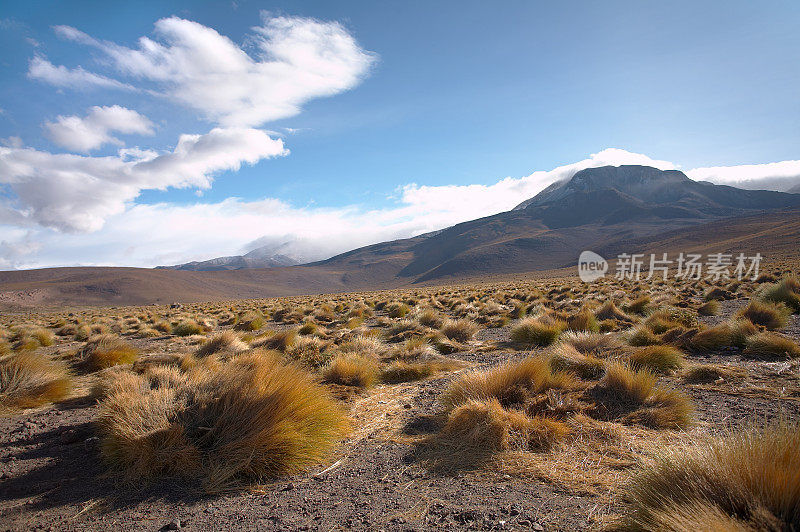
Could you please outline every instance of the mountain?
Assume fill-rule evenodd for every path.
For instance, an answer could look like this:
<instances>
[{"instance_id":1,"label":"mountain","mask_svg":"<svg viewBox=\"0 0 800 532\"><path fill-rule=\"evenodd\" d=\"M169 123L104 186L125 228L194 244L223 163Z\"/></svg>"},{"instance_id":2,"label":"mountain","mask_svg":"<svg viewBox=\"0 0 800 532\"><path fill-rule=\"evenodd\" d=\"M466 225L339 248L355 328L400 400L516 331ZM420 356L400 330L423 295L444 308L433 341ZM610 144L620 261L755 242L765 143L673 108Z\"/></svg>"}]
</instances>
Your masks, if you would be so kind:
<instances>
[{"instance_id":1,"label":"mountain","mask_svg":"<svg viewBox=\"0 0 800 532\"><path fill-rule=\"evenodd\" d=\"M216 258L203 261L195 261L178 265L170 266L158 266L157 269L166 269L192 271L212 271L268 268L292 266L297 265L297 261L285 255L271 253L271 248L263 247L249 252L241 256L229 256Z\"/></svg>"},{"instance_id":2,"label":"mountain","mask_svg":"<svg viewBox=\"0 0 800 532\"><path fill-rule=\"evenodd\" d=\"M677 170L664 171L642 165L583 169L567 181L554 184L510 211L456 225L429 236L367 246L329 259L317 264L349 271L371 272L387 275L393 272L398 278L422 281L487 273L508 273L565 267L575 263L580 252L585 249L614 249L619 242L641 241L657 234L714 220L800 206L800 196L779 192L742 190L733 187L693 181Z\"/></svg>"},{"instance_id":3,"label":"mountain","mask_svg":"<svg viewBox=\"0 0 800 532\"><path fill-rule=\"evenodd\" d=\"M800 184L798 184L789 189L787 192L796 194L800 194Z\"/></svg>"},{"instance_id":4,"label":"mountain","mask_svg":"<svg viewBox=\"0 0 800 532\"><path fill-rule=\"evenodd\" d=\"M0 272L0 307L13 308L69 304L137 304L230 299L378 289L446 282L575 267L580 252L589 249L611 258L621 253L644 253L654 251L688 251L761 252L767 259L797 256L800 239L800 195L767 191L754 191L693 181L677 170L663 171L643 165L584 169L568 180L554 184L510 211L466 222L433 233L359 248L319 262L297 266L235 269L237 257L218 259L228 268L192 266L193 271L170 269L101 268L60 268L44 270Z\"/></svg>"},{"instance_id":5,"label":"mountain","mask_svg":"<svg viewBox=\"0 0 800 532\"><path fill-rule=\"evenodd\" d=\"M683 214L704 218L711 216L730 216L730 210L770 209L797 205L796 199L784 193L760 190L744 190L733 187L692 180L680 171L672 170L665 171L650 167L634 165L624 165L618 167L608 166L581 170L570 179L552 184L537 195L519 204L514 210L523 210L533 206L541 206L559 202L571 196L594 193L606 190L614 190L622 195L645 203L650 207L667 207L673 209L682 209Z\"/></svg>"}]
</instances>

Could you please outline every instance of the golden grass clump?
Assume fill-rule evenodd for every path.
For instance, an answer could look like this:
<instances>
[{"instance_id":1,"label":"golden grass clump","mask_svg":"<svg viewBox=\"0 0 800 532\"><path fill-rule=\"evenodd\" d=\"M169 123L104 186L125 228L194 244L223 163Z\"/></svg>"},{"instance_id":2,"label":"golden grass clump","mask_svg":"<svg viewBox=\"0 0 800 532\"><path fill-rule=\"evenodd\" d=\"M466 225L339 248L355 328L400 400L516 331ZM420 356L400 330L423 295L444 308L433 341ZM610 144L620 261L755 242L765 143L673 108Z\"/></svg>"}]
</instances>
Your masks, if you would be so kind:
<instances>
[{"instance_id":1,"label":"golden grass clump","mask_svg":"<svg viewBox=\"0 0 800 532\"><path fill-rule=\"evenodd\" d=\"M40 346L45 347L52 346L55 342L55 336L53 332L47 329L41 328L36 328L27 333L32 337L38 342Z\"/></svg>"},{"instance_id":2,"label":"golden grass clump","mask_svg":"<svg viewBox=\"0 0 800 532\"><path fill-rule=\"evenodd\" d=\"M636 369L646 369L653 372L662 374L669 373L681 367L685 358L684 353L675 347L664 345L654 345L640 348L632 352L628 357L628 361L631 366Z\"/></svg>"},{"instance_id":3,"label":"golden grass clump","mask_svg":"<svg viewBox=\"0 0 800 532\"><path fill-rule=\"evenodd\" d=\"M248 349L248 345L235 334L231 331L226 331L216 335L201 345L195 353L195 356L202 358L212 355L219 354L225 356L232 356Z\"/></svg>"},{"instance_id":4,"label":"golden grass clump","mask_svg":"<svg viewBox=\"0 0 800 532\"><path fill-rule=\"evenodd\" d=\"M629 322L632 321L631 317L617 307L613 301L609 300L604 303L595 313L596 317L601 320L617 320L625 322Z\"/></svg>"},{"instance_id":5,"label":"golden grass clump","mask_svg":"<svg viewBox=\"0 0 800 532\"><path fill-rule=\"evenodd\" d=\"M751 300L748 305L736 314L755 324L763 326L770 330L775 330L785 327L791 314L791 310L782 303L763 302L756 300Z\"/></svg>"},{"instance_id":6,"label":"golden grass clump","mask_svg":"<svg viewBox=\"0 0 800 532\"><path fill-rule=\"evenodd\" d=\"M800 346L792 340L776 333L770 332L763 332L748 337L746 343L744 354L751 356L789 358L800 358Z\"/></svg>"},{"instance_id":7,"label":"golden grass clump","mask_svg":"<svg viewBox=\"0 0 800 532\"><path fill-rule=\"evenodd\" d=\"M581 353L570 344L566 343L561 343L553 348L550 363L554 371L564 371L572 373L585 380L592 380L599 379L603 374L605 370L605 365L604 361L589 354Z\"/></svg>"},{"instance_id":8,"label":"golden grass clump","mask_svg":"<svg viewBox=\"0 0 800 532\"><path fill-rule=\"evenodd\" d=\"M709 351L729 346L741 347L745 346L747 337L758 332L758 329L751 321L742 319L729 322L725 322L710 328L700 331L691 338L691 347L698 350L705 351Z\"/></svg>"},{"instance_id":9,"label":"golden grass clump","mask_svg":"<svg viewBox=\"0 0 800 532\"><path fill-rule=\"evenodd\" d=\"M176 325L172 329L172 334L179 336L186 336L199 335L204 333L203 327L196 321L190 319L186 319L181 321Z\"/></svg>"},{"instance_id":10,"label":"golden grass clump","mask_svg":"<svg viewBox=\"0 0 800 532\"><path fill-rule=\"evenodd\" d=\"M244 331L256 331L260 329L264 326L264 316L259 312L250 311L252 312L247 312L239 316L234 327L235 330Z\"/></svg>"},{"instance_id":11,"label":"golden grass clump","mask_svg":"<svg viewBox=\"0 0 800 532\"><path fill-rule=\"evenodd\" d=\"M80 350L76 356L81 366L91 371L95 371L121 364L131 364L141 353L132 346L120 338L112 334L104 334L92 337Z\"/></svg>"},{"instance_id":12,"label":"golden grass clump","mask_svg":"<svg viewBox=\"0 0 800 532\"><path fill-rule=\"evenodd\" d=\"M329 383L362 388L367 388L375 384L378 378L378 363L374 358L366 356L353 354L344 354L333 358L323 372L324 381Z\"/></svg>"},{"instance_id":13,"label":"golden grass clump","mask_svg":"<svg viewBox=\"0 0 800 532\"><path fill-rule=\"evenodd\" d=\"M572 331L581 332L598 332L600 327L594 314L588 309L585 308L568 318L567 323L567 328Z\"/></svg>"},{"instance_id":14,"label":"golden grass clump","mask_svg":"<svg viewBox=\"0 0 800 532\"><path fill-rule=\"evenodd\" d=\"M261 347L284 352L296 345L299 340L297 329L290 329L288 330L280 331L258 340L252 344L255 347Z\"/></svg>"},{"instance_id":15,"label":"golden grass clump","mask_svg":"<svg viewBox=\"0 0 800 532\"><path fill-rule=\"evenodd\" d=\"M662 339L648 327L644 326L638 326L628 331L626 335L628 344L637 347L657 345L663 343Z\"/></svg>"},{"instance_id":16,"label":"golden grass clump","mask_svg":"<svg viewBox=\"0 0 800 532\"><path fill-rule=\"evenodd\" d=\"M66 364L59 360L54 360L46 356L29 353L17 353L0 357L0 409L30 408L62 399L69 393L72 387L72 378Z\"/></svg>"},{"instance_id":17,"label":"golden grass clump","mask_svg":"<svg viewBox=\"0 0 800 532\"><path fill-rule=\"evenodd\" d=\"M108 395L101 401L98 423L103 457L112 467L123 470L133 477L151 477L159 475L194 475L203 477L209 491L235 488L302 471L326 458L335 444L348 430L348 421L323 387L315 383L310 375L298 367L283 364L276 358L263 353L236 357L213 372L201 367L181 375L179 381L153 387L143 375L135 380L127 379L109 387Z\"/></svg>"},{"instance_id":18,"label":"golden grass clump","mask_svg":"<svg viewBox=\"0 0 800 532\"><path fill-rule=\"evenodd\" d=\"M776 303L783 303L795 313L800 313L800 280L793 276L784 277L779 283L764 286L756 296L761 301Z\"/></svg>"},{"instance_id":19,"label":"golden grass clump","mask_svg":"<svg viewBox=\"0 0 800 532\"><path fill-rule=\"evenodd\" d=\"M284 352L287 359L295 361L308 368L313 369L318 369L328 364L331 360L334 354L329 348L330 343L315 337L301 337Z\"/></svg>"},{"instance_id":20,"label":"golden grass clump","mask_svg":"<svg viewBox=\"0 0 800 532\"><path fill-rule=\"evenodd\" d=\"M745 372L726 366L721 366L717 364L698 364L688 369L683 376L683 381L689 384L703 384L712 383L720 380L724 381L736 377L742 376Z\"/></svg>"},{"instance_id":21,"label":"golden grass clump","mask_svg":"<svg viewBox=\"0 0 800 532\"><path fill-rule=\"evenodd\" d=\"M800 529L800 427L781 422L761 429L749 429L688 448L669 448L656 460L644 466L627 488L628 511L619 528L632 531L667 530L720 530L775 531Z\"/></svg>"},{"instance_id":22,"label":"golden grass clump","mask_svg":"<svg viewBox=\"0 0 800 532\"><path fill-rule=\"evenodd\" d=\"M656 428L685 428L690 424L695 407L687 395L673 389L656 386L657 376L646 370L635 370L619 363L609 363L606 372L595 391L598 402L598 414L609 419L619 419L624 423L634 423Z\"/></svg>"},{"instance_id":23,"label":"golden grass clump","mask_svg":"<svg viewBox=\"0 0 800 532\"><path fill-rule=\"evenodd\" d=\"M701 305L697 310L698 314L704 316L713 316L718 314L720 310L720 305L719 301L715 300L711 300Z\"/></svg>"},{"instance_id":24,"label":"golden grass clump","mask_svg":"<svg viewBox=\"0 0 800 532\"><path fill-rule=\"evenodd\" d=\"M393 383L409 382L424 379L441 372L451 371L463 367L463 364L456 361L443 359L445 360L438 360L414 361L395 360L382 370L380 376L381 381L387 383Z\"/></svg>"},{"instance_id":25,"label":"golden grass clump","mask_svg":"<svg viewBox=\"0 0 800 532\"><path fill-rule=\"evenodd\" d=\"M532 317L520 320L517 324L512 327L510 335L511 341L517 344L539 346L548 346L555 342L566 327L565 323L559 320L553 320L549 322Z\"/></svg>"},{"instance_id":26,"label":"golden grass clump","mask_svg":"<svg viewBox=\"0 0 800 532\"><path fill-rule=\"evenodd\" d=\"M528 398L551 389L567 389L575 385L575 379L572 374L561 371L553 371L549 356L531 356L519 361L509 362L485 371L466 373L449 385L441 400L442 404L449 410L472 399L479 400L494 398L505 406L525 403Z\"/></svg>"},{"instance_id":27,"label":"golden grass clump","mask_svg":"<svg viewBox=\"0 0 800 532\"><path fill-rule=\"evenodd\" d=\"M479 330L479 326L467 319L459 319L455 320L446 320L443 324L440 330L448 339L463 343L472 339Z\"/></svg>"},{"instance_id":28,"label":"golden grass clump","mask_svg":"<svg viewBox=\"0 0 800 532\"><path fill-rule=\"evenodd\" d=\"M490 398L483 400L470 400L456 407L448 414L446 423L440 432L427 438L418 444L418 454L423 460L430 461L438 470L475 469L481 467L489 461L498 458L507 451L547 450L566 438L570 432L570 428L565 423L541 417L530 417L518 410L504 408L497 399Z\"/></svg>"},{"instance_id":29,"label":"golden grass clump","mask_svg":"<svg viewBox=\"0 0 800 532\"><path fill-rule=\"evenodd\" d=\"M410 310L409 306L404 303L395 302L386 307L387 315L391 318L400 318L404 317L408 314Z\"/></svg>"},{"instance_id":30,"label":"golden grass clump","mask_svg":"<svg viewBox=\"0 0 800 532\"><path fill-rule=\"evenodd\" d=\"M615 355L625 348L617 336L609 334L595 333L584 333L568 331L561 335L560 340L561 343L569 344L581 353L604 357Z\"/></svg>"}]
</instances>

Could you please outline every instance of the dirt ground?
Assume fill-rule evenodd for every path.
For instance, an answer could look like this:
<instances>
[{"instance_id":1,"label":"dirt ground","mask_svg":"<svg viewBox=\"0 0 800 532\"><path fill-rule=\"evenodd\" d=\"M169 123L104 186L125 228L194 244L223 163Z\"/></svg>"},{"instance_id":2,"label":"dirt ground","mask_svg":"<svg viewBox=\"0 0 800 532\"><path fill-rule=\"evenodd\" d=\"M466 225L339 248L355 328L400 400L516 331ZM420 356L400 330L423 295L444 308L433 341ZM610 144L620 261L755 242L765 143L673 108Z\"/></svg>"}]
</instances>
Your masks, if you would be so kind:
<instances>
[{"instance_id":1,"label":"dirt ground","mask_svg":"<svg viewBox=\"0 0 800 532\"><path fill-rule=\"evenodd\" d=\"M130 484L104 466L92 424L98 408L93 400L79 397L59 404L0 419L0 530L337 530L341 529L374 530L466 529L471 530L580 530L600 528L622 509L622 501L612 492L571 489L543 479L520 478L493 471L456 470L445 472L430 470L415 456L415 441L434 428L432 418L439 410L437 397L457 372L417 382L391 386L378 385L348 401L355 432L340 445L334 459L308 473L285 478L251 491L206 495L200 487L179 479ZM727 382L687 385L670 376L671 383L688 392L697 405L697 422L690 430L674 437L691 439L700 434L723 431L781 417L800 419L800 381L796 362L749 360L736 351L702 356L689 354L689 362L728 364L744 369L742 376ZM478 368L530 354L508 346L509 326L482 330L470 350L449 355ZM711 324L731 316L745 300L724 301L721 316L703 319ZM793 315L789 326L781 332L800 339L800 319ZM144 351L153 351L160 339L137 340Z\"/></svg>"}]
</instances>

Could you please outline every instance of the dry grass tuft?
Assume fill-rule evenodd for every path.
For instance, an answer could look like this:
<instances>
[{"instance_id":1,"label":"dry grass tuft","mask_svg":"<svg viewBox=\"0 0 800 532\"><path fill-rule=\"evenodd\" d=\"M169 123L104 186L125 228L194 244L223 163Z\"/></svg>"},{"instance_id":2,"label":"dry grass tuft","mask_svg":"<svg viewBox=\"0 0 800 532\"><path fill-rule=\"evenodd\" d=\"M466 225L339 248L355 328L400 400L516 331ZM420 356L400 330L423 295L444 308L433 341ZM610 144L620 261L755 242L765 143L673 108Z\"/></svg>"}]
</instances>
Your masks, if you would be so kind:
<instances>
[{"instance_id":1,"label":"dry grass tuft","mask_svg":"<svg viewBox=\"0 0 800 532\"><path fill-rule=\"evenodd\" d=\"M657 336L652 330L645 326L639 326L630 330L626 335L628 344L636 347L657 345L663 343L662 339Z\"/></svg>"},{"instance_id":2,"label":"dry grass tuft","mask_svg":"<svg viewBox=\"0 0 800 532\"><path fill-rule=\"evenodd\" d=\"M199 335L204 333L203 327L194 320L183 320L173 327L172 328L172 334L179 336L186 336Z\"/></svg>"},{"instance_id":3,"label":"dry grass tuft","mask_svg":"<svg viewBox=\"0 0 800 532\"><path fill-rule=\"evenodd\" d=\"M758 328L753 323L748 320L737 320L730 322L725 322L718 325L701 331L694 335L691 340L691 347L697 350L704 351L710 351L729 346L741 347L745 346L747 337L758 332Z\"/></svg>"},{"instance_id":4,"label":"dry grass tuft","mask_svg":"<svg viewBox=\"0 0 800 532\"><path fill-rule=\"evenodd\" d=\"M689 384L706 384L716 382L721 379L723 381L742 376L743 372L728 366L723 366L712 364L699 364L688 369L683 376L683 381Z\"/></svg>"},{"instance_id":5,"label":"dry grass tuft","mask_svg":"<svg viewBox=\"0 0 800 532\"><path fill-rule=\"evenodd\" d=\"M658 459L643 468L628 488L629 510L619 528L634 531L657 530L754 530L772 531L800 529L800 427L783 423L758 430L751 429L690 448L669 449Z\"/></svg>"},{"instance_id":6,"label":"dry grass tuft","mask_svg":"<svg viewBox=\"0 0 800 532\"><path fill-rule=\"evenodd\" d=\"M563 343L554 347L552 351L551 366L554 371L564 371L572 373L585 380L595 380L601 378L605 370L605 365L604 361L593 356L581 353L568 343Z\"/></svg>"},{"instance_id":7,"label":"dry grass tuft","mask_svg":"<svg viewBox=\"0 0 800 532\"><path fill-rule=\"evenodd\" d=\"M453 409L448 415L446 423L441 431L419 443L417 454L426 461L432 462L435 468L442 471L450 471L462 469L474 469L484 466L488 461L498 458L498 454L510 451L537 450L547 450L568 436L570 428L561 422L539 417L529 417L519 410L507 410L495 399L491 398L484 400L470 400Z\"/></svg>"},{"instance_id":8,"label":"dry grass tuft","mask_svg":"<svg viewBox=\"0 0 800 532\"><path fill-rule=\"evenodd\" d=\"M600 309L595 312L596 317L601 320L617 320L625 322L630 322L633 320L626 313L619 309L613 301L609 300L604 303Z\"/></svg>"},{"instance_id":9,"label":"dry grass tuft","mask_svg":"<svg viewBox=\"0 0 800 532\"><path fill-rule=\"evenodd\" d=\"M434 360L409 362L402 360L396 360L382 370L380 378L383 382L392 384L404 382L409 382L424 379L441 372L452 371L463 367L463 364L456 361L444 359L445 360Z\"/></svg>"},{"instance_id":10,"label":"dry grass tuft","mask_svg":"<svg viewBox=\"0 0 800 532\"><path fill-rule=\"evenodd\" d=\"M685 428L690 424L694 411L694 406L688 396L676 390L656 386L657 376L646 370L634 370L622 364L612 363L607 366L606 372L595 391L595 396L598 397L597 414L608 419L619 419L624 423L635 423L654 428Z\"/></svg>"},{"instance_id":11,"label":"dry grass tuft","mask_svg":"<svg viewBox=\"0 0 800 532\"><path fill-rule=\"evenodd\" d=\"M325 369L323 373L324 381L329 383L362 388L366 388L372 386L378 380L378 365L375 359L367 356L351 354L345 354L334 357Z\"/></svg>"},{"instance_id":12,"label":"dry grass tuft","mask_svg":"<svg viewBox=\"0 0 800 532\"><path fill-rule=\"evenodd\" d=\"M720 310L720 305L719 301L715 300L711 300L701 305L698 309L698 314L704 316L713 316L718 314Z\"/></svg>"},{"instance_id":13,"label":"dry grass tuft","mask_svg":"<svg viewBox=\"0 0 800 532\"><path fill-rule=\"evenodd\" d=\"M747 338L746 347L744 354L752 356L767 357L790 358L800 358L800 346L792 340L776 333L768 332L763 332Z\"/></svg>"},{"instance_id":14,"label":"dry grass tuft","mask_svg":"<svg viewBox=\"0 0 800 532\"><path fill-rule=\"evenodd\" d=\"M753 300L743 309L736 314L746 319L754 324L763 326L770 330L779 329L785 327L791 314L791 310L782 303L761 302L757 300Z\"/></svg>"},{"instance_id":15,"label":"dry grass tuft","mask_svg":"<svg viewBox=\"0 0 800 532\"><path fill-rule=\"evenodd\" d=\"M524 345L547 346L555 342L566 327L565 323L561 321L555 320L549 323L537 318L526 318L519 321L511 330L510 338L512 342Z\"/></svg>"},{"instance_id":16,"label":"dry grass tuft","mask_svg":"<svg viewBox=\"0 0 800 532\"><path fill-rule=\"evenodd\" d=\"M569 331L560 336L560 342L568 344L581 353L605 358L617 354L623 350L624 346L617 336L611 334L593 333L577 333Z\"/></svg>"},{"instance_id":17,"label":"dry grass tuft","mask_svg":"<svg viewBox=\"0 0 800 532\"><path fill-rule=\"evenodd\" d=\"M568 318L567 323L567 327L570 331L581 332L598 332L600 328L595 315L588 309L585 308Z\"/></svg>"},{"instance_id":18,"label":"dry grass tuft","mask_svg":"<svg viewBox=\"0 0 800 532\"><path fill-rule=\"evenodd\" d=\"M294 329L277 332L253 343L253 347L263 347L265 348L284 352L296 345L299 340L298 335L298 331Z\"/></svg>"},{"instance_id":19,"label":"dry grass tuft","mask_svg":"<svg viewBox=\"0 0 800 532\"><path fill-rule=\"evenodd\" d=\"M51 359L45 356L28 353L17 353L0 357L0 409L30 408L62 399L68 394L72 387L72 379L67 366L64 362Z\"/></svg>"},{"instance_id":20,"label":"dry grass tuft","mask_svg":"<svg viewBox=\"0 0 800 532\"><path fill-rule=\"evenodd\" d=\"M200 346L194 355L201 358L217 354L228 356L232 356L248 349L248 345L244 342L234 333L230 331L226 331L213 337Z\"/></svg>"},{"instance_id":21,"label":"dry grass tuft","mask_svg":"<svg viewBox=\"0 0 800 532\"><path fill-rule=\"evenodd\" d=\"M479 330L479 326L473 322L467 319L459 319L455 320L446 320L440 329L441 333L449 339L459 342L467 342L472 339Z\"/></svg>"},{"instance_id":22,"label":"dry grass tuft","mask_svg":"<svg viewBox=\"0 0 800 532\"><path fill-rule=\"evenodd\" d=\"M291 365L283 365L276 357L240 355L213 372L200 367L180 376L179 380L153 386L144 375L135 380L128 378L110 386L107 396L100 402L99 427L102 455L111 466L124 470L132 477L150 477L158 475L196 475L204 477L208 491L234 488L305 470L328 456L337 440L346 433L348 426L346 418L323 388L316 384L308 373Z\"/></svg>"},{"instance_id":23,"label":"dry grass tuft","mask_svg":"<svg viewBox=\"0 0 800 532\"><path fill-rule=\"evenodd\" d=\"M244 331L256 331L261 329L264 325L264 319L262 314L258 312L248 312L238 317L238 318L234 327L235 330Z\"/></svg>"},{"instance_id":24,"label":"dry grass tuft","mask_svg":"<svg viewBox=\"0 0 800 532\"><path fill-rule=\"evenodd\" d=\"M644 347L638 349L629 355L628 361L631 366L636 369L646 369L653 372L662 374L669 373L681 367L684 361L684 354L678 349L672 346L660 345Z\"/></svg>"},{"instance_id":25,"label":"dry grass tuft","mask_svg":"<svg viewBox=\"0 0 800 532\"><path fill-rule=\"evenodd\" d=\"M84 368L90 371L95 371L122 364L130 364L140 355L139 351L120 338L112 334L103 334L91 338L80 351L76 355L80 365Z\"/></svg>"},{"instance_id":26,"label":"dry grass tuft","mask_svg":"<svg viewBox=\"0 0 800 532\"><path fill-rule=\"evenodd\" d=\"M449 410L470 400L483 400L495 398L504 406L520 405L526 402L529 397L552 389L567 389L575 386L575 377L568 372L552 371L550 357L542 356L532 356L520 361L510 362L485 371L468 373L455 380L446 390L441 400L443 405Z\"/></svg>"},{"instance_id":27,"label":"dry grass tuft","mask_svg":"<svg viewBox=\"0 0 800 532\"><path fill-rule=\"evenodd\" d=\"M756 297L761 301L776 303L783 303L795 313L800 313L800 282L795 276L790 276L783 279L778 283L764 286Z\"/></svg>"}]
</instances>

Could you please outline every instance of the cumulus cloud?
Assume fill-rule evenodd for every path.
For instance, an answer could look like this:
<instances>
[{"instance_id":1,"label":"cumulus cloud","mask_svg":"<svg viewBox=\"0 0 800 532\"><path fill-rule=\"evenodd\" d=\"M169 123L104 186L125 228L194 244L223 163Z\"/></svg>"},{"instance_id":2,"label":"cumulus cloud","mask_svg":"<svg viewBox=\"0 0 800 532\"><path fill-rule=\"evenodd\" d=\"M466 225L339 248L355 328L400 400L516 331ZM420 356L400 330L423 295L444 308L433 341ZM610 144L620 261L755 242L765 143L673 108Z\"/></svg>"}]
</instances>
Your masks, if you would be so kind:
<instances>
[{"instance_id":1,"label":"cumulus cloud","mask_svg":"<svg viewBox=\"0 0 800 532\"><path fill-rule=\"evenodd\" d=\"M197 110L209 119L226 126L250 127L298 114L304 103L314 98L333 95L354 88L368 72L375 59L373 54L362 49L346 29L338 23L295 17L271 17L265 14L261 25L253 28L246 42L253 51L250 55L241 46L210 28L195 22L174 17L162 19L155 23L154 38L140 37L137 48L130 48L111 42L98 40L72 27L59 25L54 29L61 37L99 49L122 75L152 83L164 94L186 106ZM31 77L60 80L71 75L95 75L82 71L63 72L39 59L35 76L32 62ZM106 79L99 75L95 81Z\"/></svg>"},{"instance_id":2,"label":"cumulus cloud","mask_svg":"<svg viewBox=\"0 0 800 532\"><path fill-rule=\"evenodd\" d=\"M55 122L48 122L44 124L45 131L48 138L58 145L73 151L86 152L96 149L108 143L122 145L122 141L114 137L112 133L152 135L154 125L148 118L133 110L117 105L102 107L96 106L91 108L85 117L74 116L58 116Z\"/></svg>"},{"instance_id":3,"label":"cumulus cloud","mask_svg":"<svg viewBox=\"0 0 800 532\"><path fill-rule=\"evenodd\" d=\"M106 88L128 90L137 90L133 86L95 73L89 72L80 67L72 69L62 65L56 66L43 57L36 56L29 62L28 76L32 79L48 83L55 86L76 89Z\"/></svg>"},{"instance_id":4,"label":"cumulus cloud","mask_svg":"<svg viewBox=\"0 0 800 532\"><path fill-rule=\"evenodd\" d=\"M10 198L0 201L0 220L14 220L19 224L37 224L69 232L86 232L100 229L107 217L124 212L127 203L136 198L142 190L188 187L208 188L216 172L239 169L242 163L253 164L262 159L288 154L281 139L273 139L261 130L244 128L216 128L203 135L181 135L173 151L165 153L141 150L120 150L119 156L93 157L70 154L55 154L28 148L0 147L0 187L11 191Z\"/></svg>"},{"instance_id":5,"label":"cumulus cloud","mask_svg":"<svg viewBox=\"0 0 800 532\"><path fill-rule=\"evenodd\" d=\"M687 176L695 180L711 182L717 184L729 185L744 189L757 190L762 189L766 190L787 191L800 184L800 160L789 160L780 162L732 166L703 167L686 171Z\"/></svg>"}]
</instances>

